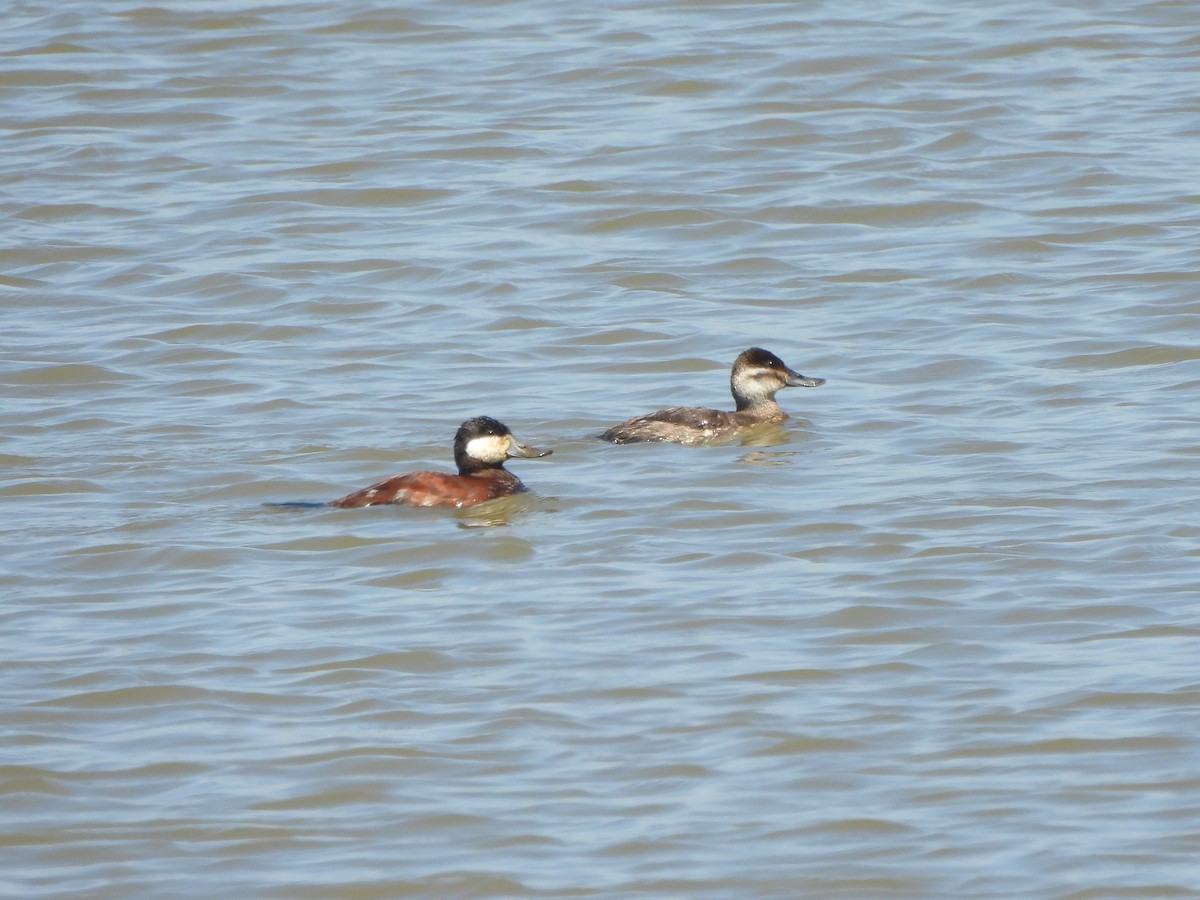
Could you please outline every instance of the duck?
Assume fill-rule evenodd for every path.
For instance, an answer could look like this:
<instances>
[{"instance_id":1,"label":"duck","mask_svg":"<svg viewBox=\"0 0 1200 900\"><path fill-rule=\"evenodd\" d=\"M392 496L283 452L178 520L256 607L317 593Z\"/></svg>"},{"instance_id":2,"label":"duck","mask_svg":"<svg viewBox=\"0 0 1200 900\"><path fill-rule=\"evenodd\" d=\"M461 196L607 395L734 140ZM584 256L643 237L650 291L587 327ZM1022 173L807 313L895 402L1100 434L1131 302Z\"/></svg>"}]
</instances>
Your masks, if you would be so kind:
<instances>
[{"instance_id":1,"label":"duck","mask_svg":"<svg viewBox=\"0 0 1200 900\"><path fill-rule=\"evenodd\" d=\"M331 507L354 508L391 504L419 507L471 507L493 499L528 491L520 479L503 467L510 458L541 458L551 455L552 450L536 448L520 443L505 424L490 416L477 416L464 421L455 434L453 449L457 472L425 471L393 476L328 503Z\"/></svg>"},{"instance_id":2,"label":"duck","mask_svg":"<svg viewBox=\"0 0 1200 900\"><path fill-rule=\"evenodd\" d=\"M805 376L792 369L773 353L759 347L751 347L738 355L732 366L730 380L731 391L736 405L732 412L700 407L674 407L632 418L611 427L599 435L600 439L616 444L643 442L669 442L683 444L699 444L735 437L742 432L763 424L782 421L788 417L775 400L776 393L784 387L817 387L825 383L825 379Z\"/></svg>"}]
</instances>

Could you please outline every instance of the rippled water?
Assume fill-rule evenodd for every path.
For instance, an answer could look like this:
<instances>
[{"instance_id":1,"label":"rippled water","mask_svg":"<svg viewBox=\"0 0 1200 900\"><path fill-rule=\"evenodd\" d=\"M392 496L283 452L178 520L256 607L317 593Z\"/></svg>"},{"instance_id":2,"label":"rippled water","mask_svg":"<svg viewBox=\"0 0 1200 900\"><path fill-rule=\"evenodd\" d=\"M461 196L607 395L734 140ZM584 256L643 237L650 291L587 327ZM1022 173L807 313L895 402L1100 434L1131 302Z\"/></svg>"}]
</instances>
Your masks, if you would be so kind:
<instances>
[{"instance_id":1,"label":"rippled water","mask_svg":"<svg viewBox=\"0 0 1200 900\"><path fill-rule=\"evenodd\" d=\"M15 3L0 42L0 205L6 224L0 278L4 544L0 567L0 893L16 897L1200 897L1200 737L1197 390L1200 385L1197 152L1200 15L1193 3L643 3L213 3ZM449 467L453 429L474 414L494 415L554 457L511 464L534 494L472 511L277 509L267 501L330 499L396 471ZM794 418L750 443L698 448L601 444L591 436L623 418L673 404L725 405L732 357L757 344L828 384L779 396Z\"/></svg>"}]
</instances>

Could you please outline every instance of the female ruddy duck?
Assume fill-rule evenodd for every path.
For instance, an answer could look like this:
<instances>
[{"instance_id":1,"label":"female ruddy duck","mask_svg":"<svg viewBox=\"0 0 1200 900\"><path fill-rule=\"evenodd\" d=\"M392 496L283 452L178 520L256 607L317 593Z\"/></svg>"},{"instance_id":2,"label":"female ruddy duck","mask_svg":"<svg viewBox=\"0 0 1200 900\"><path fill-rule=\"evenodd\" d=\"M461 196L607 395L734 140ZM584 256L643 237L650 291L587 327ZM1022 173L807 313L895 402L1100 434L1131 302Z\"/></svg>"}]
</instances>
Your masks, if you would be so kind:
<instances>
[{"instance_id":1,"label":"female ruddy duck","mask_svg":"<svg viewBox=\"0 0 1200 900\"><path fill-rule=\"evenodd\" d=\"M550 455L553 451L536 449L519 443L506 425L491 417L479 416L465 421L457 431L454 443L454 455L459 474L426 471L394 476L331 502L330 506L345 508L392 504L426 507L441 506L470 507L492 499L525 491L525 487L519 479L504 468L504 461L514 457L538 458Z\"/></svg>"},{"instance_id":2,"label":"female ruddy duck","mask_svg":"<svg viewBox=\"0 0 1200 900\"><path fill-rule=\"evenodd\" d=\"M627 420L602 433L599 438L618 444L652 441L694 444L733 436L745 429L765 423L782 421L788 417L775 400L776 391L789 386L817 387L824 383L826 379L803 376L791 369L778 356L756 346L742 352L733 363L730 382L737 409L733 412L693 407L674 407Z\"/></svg>"}]
</instances>

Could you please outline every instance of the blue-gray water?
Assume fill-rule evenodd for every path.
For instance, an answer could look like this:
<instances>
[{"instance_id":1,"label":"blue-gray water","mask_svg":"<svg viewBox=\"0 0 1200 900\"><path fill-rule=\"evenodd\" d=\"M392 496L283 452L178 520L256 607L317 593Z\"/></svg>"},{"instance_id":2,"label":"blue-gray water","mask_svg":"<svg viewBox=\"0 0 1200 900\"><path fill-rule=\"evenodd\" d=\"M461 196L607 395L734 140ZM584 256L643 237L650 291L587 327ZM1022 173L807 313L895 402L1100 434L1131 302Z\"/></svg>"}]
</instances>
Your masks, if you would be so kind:
<instances>
[{"instance_id":1,"label":"blue-gray water","mask_svg":"<svg viewBox=\"0 0 1200 900\"><path fill-rule=\"evenodd\" d=\"M0 38L1 308L0 894L16 897L771 897L1200 898L1200 563L1198 409L1200 378L1200 13L1192 2L805 3L313 2L270 4L15 3ZM329 499L398 471L449 467L453 429L476 413L496 416L553 457L510 464L534 493L481 511L276 509L266 502ZM793 418L754 445L609 447L590 436L630 415L676 404L725 405L732 357L760 344L827 385L779 395Z\"/></svg>"}]
</instances>

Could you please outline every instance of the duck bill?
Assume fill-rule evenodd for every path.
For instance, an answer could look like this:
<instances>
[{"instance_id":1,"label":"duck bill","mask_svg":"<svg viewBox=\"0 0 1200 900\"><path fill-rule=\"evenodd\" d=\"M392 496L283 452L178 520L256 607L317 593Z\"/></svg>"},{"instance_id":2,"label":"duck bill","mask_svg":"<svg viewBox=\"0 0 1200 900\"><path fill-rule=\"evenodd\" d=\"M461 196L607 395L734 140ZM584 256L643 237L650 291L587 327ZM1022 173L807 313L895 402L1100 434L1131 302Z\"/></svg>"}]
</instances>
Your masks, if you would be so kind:
<instances>
[{"instance_id":1,"label":"duck bill","mask_svg":"<svg viewBox=\"0 0 1200 900\"><path fill-rule=\"evenodd\" d=\"M512 458L518 457L525 458L539 458L551 455L553 451L548 449L541 449L522 444L510 435L509 446L507 452L507 457Z\"/></svg>"},{"instance_id":2,"label":"duck bill","mask_svg":"<svg viewBox=\"0 0 1200 900\"><path fill-rule=\"evenodd\" d=\"M825 379L821 378L805 376L789 369L787 374L786 385L787 386L817 387L825 383Z\"/></svg>"}]
</instances>

